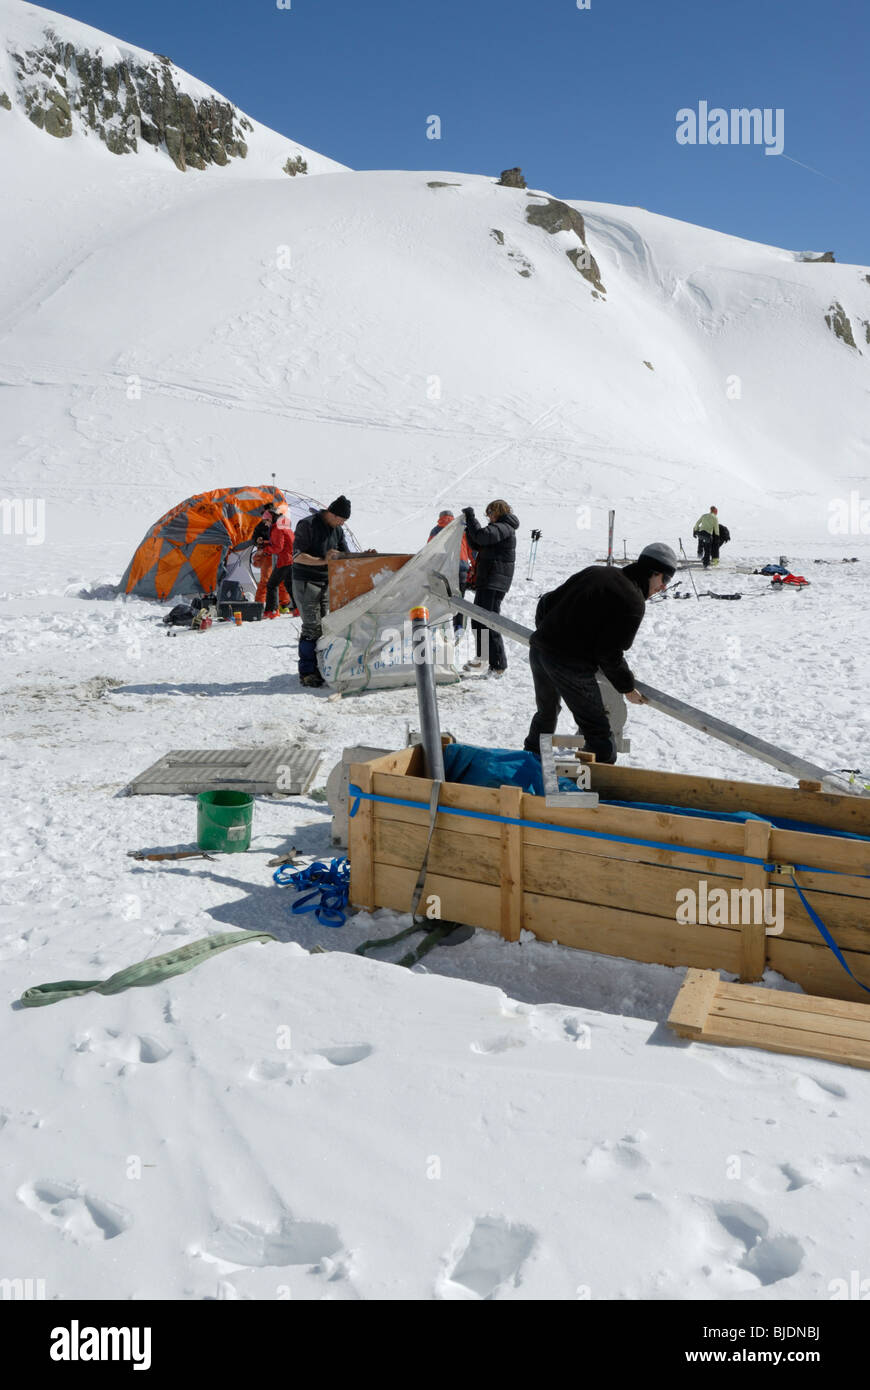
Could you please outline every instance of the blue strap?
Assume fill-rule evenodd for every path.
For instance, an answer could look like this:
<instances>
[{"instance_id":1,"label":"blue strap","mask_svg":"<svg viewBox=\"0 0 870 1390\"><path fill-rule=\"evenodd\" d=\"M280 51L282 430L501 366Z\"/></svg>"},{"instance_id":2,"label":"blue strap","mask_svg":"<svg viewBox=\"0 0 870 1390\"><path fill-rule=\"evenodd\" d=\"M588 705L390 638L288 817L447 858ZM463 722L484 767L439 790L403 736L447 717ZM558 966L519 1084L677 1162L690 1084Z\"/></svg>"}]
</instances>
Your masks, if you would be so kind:
<instances>
[{"instance_id":1,"label":"blue strap","mask_svg":"<svg viewBox=\"0 0 870 1390\"><path fill-rule=\"evenodd\" d=\"M466 809L441 806L438 813L498 823L523 826L584 837L665 850L670 852L758 865L773 871L776 867L760 858L703 849L612 834L591 830L474 811ZM354 799L349 811L351 819L356 815L361 800L411 807L420 810L426 809L423 803L399 798L386 797L364 792L352 782L349 786L349 793Z\"/></svg>"},{"instance_id":2,"label":"blue strap","mask_svg":"<svg viewBox=\"0 0 870 1390\"><path fill-rule=\"evenodd\" d=\"M612 842L659 849L674 853L693 855L761 866L768 872L778 871L777 864L759 858L649 840L505 816L441 806L438 814L452 814L467 818L523 826ZM858 986L870 994L870 989L857 980L844 958L836 942L808 901L792 873L791 884L797 892L805 909L826 943ZM354 799L349 812L351 819L356 815L361 800L404 806L425 810L423 803L407 799L386 797L366 792L351 782L348 792ZM845 871L798 864L793 867L800 871L848 876ZM856 877L867 877L867 875L852 875Z\"/></svg>"},{"instance_id":3,"label":"blue strap","mask_svg":"<svg viewBox=\"0 0 870 1390\"><path fill-rule=\"evenodd\" d=\"M839 947L830 932L810 904L802 890L792 874L792 884L796 890L806 911L828 946L846 971L859 987L866 992L870 993L870 988L857 979L847 963Z\"/></svg>"},{"instance_id":4,"label":"blue strap","mask_svg":"<svg viewBox=\"0 0 870 1390\"><path fill-rule=\"evenodd\" d=\"M291 913L299 915L313 911L318 921L323 925L337 929L343 926L346 920L344 909L348 905L350 881L350 865L347 857L334 859L329 863L319 860L301 870L290 872L287 866L279 867L273 875L273 881L280 886L294 886L298 891L307 890L294 900L291 906Z\"/></svg>"}]
</instances>

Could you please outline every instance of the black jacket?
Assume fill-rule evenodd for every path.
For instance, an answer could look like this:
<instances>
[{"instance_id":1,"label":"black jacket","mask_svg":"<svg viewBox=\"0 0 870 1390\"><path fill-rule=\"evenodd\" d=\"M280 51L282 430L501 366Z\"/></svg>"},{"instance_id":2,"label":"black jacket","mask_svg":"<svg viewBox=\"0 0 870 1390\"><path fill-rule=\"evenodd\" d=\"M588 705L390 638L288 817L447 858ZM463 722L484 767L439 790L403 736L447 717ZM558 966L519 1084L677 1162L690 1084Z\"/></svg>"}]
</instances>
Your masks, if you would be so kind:
<instances>
[{"instance_id":1,"label":"black jacket","mask_svg":"<svg viewBox=\"0 0 870 1390\"><path fill-rule=\"evenodd\" d=\"M482 526L477 522L473 509L467 507L464 511L466 522L466 536L477 557L475 589L479 590L484 588L503 593L510 589L514 573L516 552L516 534L519 524L518 518L512 512L495 522Z\"/></svg>"},{"instance_id":2,"label":"black jacket","mask_svg":"<svg viewBox=\"0 0 870 1390\"><path fill-rule=\"evenodd\" d=\"M559 662L600 668L618 691L625 693L634 689L634 675L624 659L624 652L630 648L644 615L646 594L645 582L635 564L624 568L591 566L573 575L558 588L543 595L536 610L536 628L530 643Z\"/></svg>"},{"instance_id":3,"label":"black jacket","mask_svg":"<svg viewBox=\"0 0 870 1390\"><path fill-rule=\"evenodd\" d=\"M302 519L296 528L294 540L294 555L304 553L320 558L325 558L328 550L333 549L348 553L349 547L342 527L333 528L327 525L323 512L316 512ZM294 559L293 576L301 580L316 582L324 585L328 584L328 570L326 566L315 567L296 563Z\"/></svg>"}]
</instances>

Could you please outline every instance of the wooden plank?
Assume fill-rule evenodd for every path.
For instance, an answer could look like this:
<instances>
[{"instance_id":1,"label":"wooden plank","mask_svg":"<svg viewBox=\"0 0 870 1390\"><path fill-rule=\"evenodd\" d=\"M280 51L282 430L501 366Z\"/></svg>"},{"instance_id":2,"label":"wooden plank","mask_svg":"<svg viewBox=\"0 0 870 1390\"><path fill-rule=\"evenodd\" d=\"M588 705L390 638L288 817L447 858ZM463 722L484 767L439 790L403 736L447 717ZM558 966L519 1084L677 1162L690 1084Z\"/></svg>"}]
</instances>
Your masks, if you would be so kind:
<instances>
[{"instance_id":1,"label":"wooden plank","mask_svg":"<svg viewBox=\"0 0 870 1390\"><path fill-rule=\"evenodd\" d=\"M694 809L732 812L749 811L764 817L781 817L822 825L856 834L870 835L870 799L846 794L803 792L790 788L733 779L723 779L596 763L591 769L592 789L607 798L644 801L689 807Z\"/></svg>"},{"instance_id":2,"label":"wooden plank","mask_svg":"<svg viewBox=\"0 0 870 1390\"><path fill-rule=\"evenodd\" d=\"M634 809L602 806L576 811L566 808L548 808L543 797L527 795L523 799L524 819L551 825L560 824L584 830L654 841L676 846L687 845L713 852L743 854L743 825L701 817L688 817L661 812L639 811ZM609 842L603 841L596 853L609 853ZM564 836L566 842L582 843L584 837ZM741 865L735 865L735 873L740 873Z\"/></svg>"},{"instance_id":3,"label":"wooden plank","mask_svg":"<svg viewBox=\"0 0 870 1390\"><path fill-rule=\"evenodd\" d=\"M718 1026L717 1020L724 1018L762 1024L782 1030L795 1029L836 1038L859 1039L870 1045L870 1008L865 1009L863 1018L849 1018L805 1010L801 1005L802 996L782 995L779 991L763 990L765 999L752 1001L737 999L725 992L711 1002L709 1009L709 1027L714 1031ZM792 1008L779 1003L780 998L792 1001Z\"/></svg>"},{"instance_id":4,"label":"wooden plank","mask_svg":"<svg viewBox=\"0 0 870 1390\"><path fill-rule=\"evenodd\" d=\"M432 837L428 868L429 872L461 880L498 885L502 879L501 846L496 839L436 828ZM414 825L374 816L374 857L377 862L405 868L420 868L428 837L428 826ZM450 819L444 818L449 826Z\"/></svg>"},{"instance_id":5,"label":"wooden plank","mask_svg":"<svg viewBox=\"0 0 870 1390\"><path fill-rule=\"evenodd\" d=\"M423 777L408 778L381 772L374 769L373 790L377 795L415 800L416 807L376 805L376 815L418 824L421 812L427 827L429 822L429 801L432 784L431 780ZM443 783L440 798L440 805L492 815L499 815L498 790L458 784ZM478 835L500 837L500 828L497 823L475 819L465 820L461 815L440 816L436 824L441 828L466 831Z\"/></svg>"},{"instance_id":6,"label":"wooden plank","mask_svg":"<svg viewBox=\"0 0 870 1390\"><path fill-rule=\"evenodd\" d=\"M349 899L354 905L371 910L377 905L375 893L373 867L373 802L361 800L356 815L348 820L348 851L351 867ZM350 765L349 778L365 792L372 791L373 775L371 763Z\"/></svg>"},{"instance_id":7,"label":"wooden plank","mask_svg":"<svg viewBox=\"0 0 870 1390\"><path fill-rule=\"evenodd\" d=\"M789 980L799 984L809 994L862 1002L870 1001L870 996L853 981L830 950L820 939L818 946L771 936L768 940L768 965ZM844 951L844 957L858 980L870 987L870 965L867 955Z\"/></svg>"},{"instance_id":8,"label":"wooden plank","mask_svg":"<svg viewBox=\"0 0 870 1390\"><path fill-rule=\"evenodd\" d=\"M811 905L831 932L841 949L865 954L870 952L870 915L867 904L858 899L826 894L811 893L807 896ZM776 933L777 939L803 942L813 945L822 945L822 938L793 887L784 887L783 932Z\"/></svg>"},{"instance_id":9,"label":"wooden plank","mask_svg":"<svg viewBox=\"0 0 870 1390\"><path fill-rule=\"evenodd\" d=\"M677 849L659 849L575 836L560 835L557 831L539 830L525 826L523 832L523 845L555 850L563 855L605 857L613 861L636 862L668 868L681 868L696 876L709 877L713 875L730 878L736 887L740 884L740 865L731 861L718 858L712 852L708 855L682 853Z\"/></svg>"},{"instance_id":10,"label":"wooden plank","mask_svg":"<svg viewBox=\"0 0 870 1390\"><path fill-rule=\"evenodd\" d=\"M562 852L563 836L538 832L548 843L544 849L529 844L530 831L524 833L524 889L535 893L610 906L671 919L675 916L676 891L687 886L698 888L697 865L708 861L692 860L690 871ZM470 834L455 828L463 823L458 818L442 817L432 839L429 870L450 877L497 885L501 879L500 840L489 834ZM374 806L374 858L397 867L419 867L428 835L428 811L415 816L415 824L392 819L389 813L403 808ZM870 953L870 926L859 902L826 894L823 916L843 950ZM792 889L785 896L783 939L821 945L818 932ZM731 891L741 886L741 880L702 872L709 893L719 888ZM476 829L492 830L491 823L471 822Z\"/></svg>"},{"instance_id":11,"label":"wooden plank","mask_svg":"<svg viewBox=\"0 0 870 1390\"><path fill-rule=\"evenodd\" d=\"M814 905L816 901L816 895L825 894L835 897L841 896L862 899L870 899L870 877L859 877L843 873L831 874L804 870L796 872L797 882L804 891L812 891ZM794 896L791 874L775 872L769 876L770 885L790 888ZM870 910L864 907L865 920L870 921Z\"/></svg>"},{"instance_id":12,"label":"wooden plank","mask_svg":"<svg viewBox=\"0 0 870 1390\"><path fill-rule=\"evenodd\" d=\"M783 1054L808 1056L870 1069L870 1006L859 1008L813 997L723 983L709 972L689 971L667 1022L680 1035L702 1043L755 1047Z\"/></svg>"},{"instance_id":13,"label":"wooden plank","mask_svg":"<svg viewBox=\"0 0 870 1390\"><path fill-rule=\"evenodd\" d=\"M618 907L624 910L675 920L679 904L677 893L688 888L697 893L702 878L708 890L740 888L741 880L707 875L681 870L587 855L565 855L558 849L546 849L525 845L524 882L526 890L543 896ZM723 929L736 930L734 923L722 923Z\"/></svg>"},{"instance_id":14,"label":"wooden plank","mask_svg":"<svg viewBox=\"0 0 870 1390\"><path fill-rule=\"evenodd\" d=\"M714 1022L708 1019L708 1028L697 1041L704 1042L722 1042L727 1044L761 1048L781 1053L813 1057L866 1068L870 1066L870 1043L855 1039L834 1038L796 1029L783 1030L761 1024L718 1017Z\"/></svg>"},{"instance_id":15,"label":"wooden plank","mask_svg":"<svg viewBox=\"0 0 870 1390\"><path fill-rule=\"evenodd\" d=\"M524 924L539 940L556 941L571 947L643 962L674 966L693 966L736 973L739 968L739 934L729 929L680 924L668 919L597 905L572 902L525 892L524 897Z\"/></svg>"},{"instance_id":16,"label":"wooden plank","mask_svg":"<svg viewBox=\"0 0 870 1390\"><path fill-rule=\"evenodd\" d=\"M420 745L416 744L371 761L373 772L385 773L412 778L422 773L423 762L422 749Z\"/></svg>"},{"instance_id":17,"label":"wooden plank","mask_svg":"<svg viewBox=\"0 0 870 1390\"><path fill-rule=\"evenodd\" d=\"M741 924L741 965L740 976L742 981L749 982L761 979L764 973L766 954L766 943L765 926L762 913L760 922L745 922ZM749 820L745 824L744 854L748 857L760 858L766 860L771 826L767 822ZM743 869L743 887L749 890L759 889L762 893L767 886L767 876L763 865L744 864Z\"/></svg>"},{"instance_id":18,"label":"wooden plank","mask_svg":"<svg viewBox=\"0 0 870 1390\"><path fill-rule=\"evenodd\" d=\"M769 990L772 1006L778 1006L778 1001L785 1000L785 1006L790 1007L795 999L799 1000L801 1008L805 1013L813 1012L836 1018L852 1019L865 1017L870 1000L870 996L866 996L867 1003L861 1004L855 1002L812 995L802 994L797 995L790 991ZM743 985L730 981L721 985L720 997L738 1000L754 1000L758 994L760 986Z\"/></svg>"},{"instance_id":19,"label":"wooden plank","mask_svg":"<svg viewBox=\"0 0 870 1390\"><path fill-rule=\"evenodd\" d=\"M670 1013L668 1023L677 1033L684 1036L702 1031L721 983L718 973L714 971L690 968L687 973Z\"/></svg>"},{"instance_id":20,"label":"wooden plank","mask_svg":"<svg viewBox=\"0 0 870 1390\"><path fill-rule=\"evenodd\" d=\"M773 828L770 839L770 856L773 861L792 865L804 863L816 868L834 869L856 877L870 873L870 843L831 836L784 830Z\"/></svg>"},{"instance_id":21,"label":"wooden plank","mask_svg":"<svg viewBox=\"0 0 870 1390\"><path fill-rule=\"evenodd\" d=\"M441 918L498 932L501 926L501 894L498 886L473 883L436 874L428 874L426 885L428 895L437 895L441 902ZM418 872L375 862L374 868L374 890L377 904L403 913L407 912Z\"/></svg>"},{"instance_id":22,"label":"wooden plank","mask_svg":"<svg viewBox=\"0 0 870 1390\"><path fill-rule=\"evenodd\" d=\"M522 829L520 825L501 824L500 828L501 934L506 941L519 941L523 924L523 891L524 875ZM499 788L499 814L514 819L522 818L522 788L506 785Z\"/></svg>"}]
</instances>

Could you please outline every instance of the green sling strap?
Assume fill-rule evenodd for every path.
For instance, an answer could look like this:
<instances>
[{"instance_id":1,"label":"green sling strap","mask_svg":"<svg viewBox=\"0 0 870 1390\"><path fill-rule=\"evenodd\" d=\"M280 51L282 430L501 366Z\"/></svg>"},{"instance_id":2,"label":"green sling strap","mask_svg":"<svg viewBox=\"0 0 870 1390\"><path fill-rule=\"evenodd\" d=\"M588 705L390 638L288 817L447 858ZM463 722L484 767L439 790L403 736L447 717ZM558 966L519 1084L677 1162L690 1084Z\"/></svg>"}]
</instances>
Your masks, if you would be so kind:
<instances>
[{"instance_id":1,"label":"green sling strap","mask_svg":"<svg viewBox=\"0 0 870 1390\"><path fill-rule=\"evenodd\" d=\"M93 992L111 996L132 987L150 986L190 970L206 959L244 942L278 940L272 933L238 931L217 934L197 940L168 953L136 963L114 974L105 981L66 980L38 985L25 990L18 1003L23 1007L37 1007Z\"/></svg>"}]
</instances>

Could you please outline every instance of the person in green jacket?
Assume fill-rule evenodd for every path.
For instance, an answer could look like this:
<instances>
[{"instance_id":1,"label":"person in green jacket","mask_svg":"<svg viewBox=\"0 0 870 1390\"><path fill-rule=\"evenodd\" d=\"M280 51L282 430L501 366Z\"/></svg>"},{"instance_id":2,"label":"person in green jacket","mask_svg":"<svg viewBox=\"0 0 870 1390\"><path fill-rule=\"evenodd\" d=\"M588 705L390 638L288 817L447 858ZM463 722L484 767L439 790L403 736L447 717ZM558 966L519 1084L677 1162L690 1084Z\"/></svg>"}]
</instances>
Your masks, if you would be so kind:
<instances>
[{"instance_id":1,"label":"person in green jacket","mask_svg":"<svg viewBox=\"0 0 870 1390\"><path fill-rule=\"evenodd\" d=\"M698 538L699 553L703 560L703 567L706 568L710 566L713 543L713 538L719 536L718 508L712 505L708 512L702 515L696 523L692 533Z\"/></svg>"}]
</instances>

